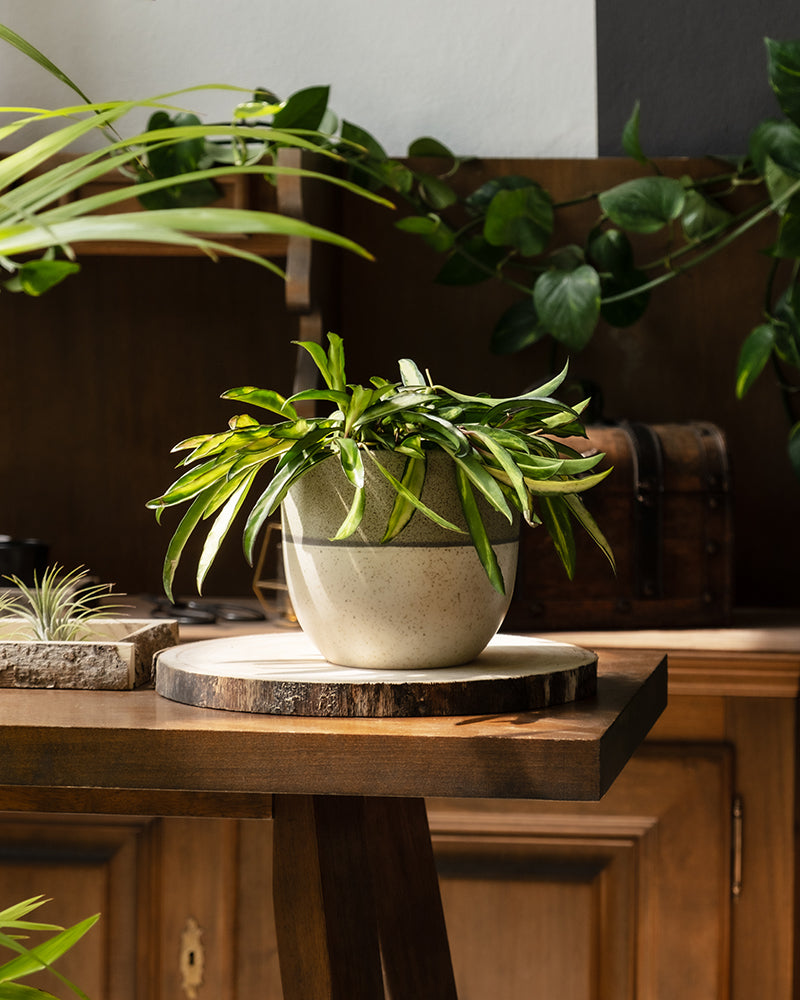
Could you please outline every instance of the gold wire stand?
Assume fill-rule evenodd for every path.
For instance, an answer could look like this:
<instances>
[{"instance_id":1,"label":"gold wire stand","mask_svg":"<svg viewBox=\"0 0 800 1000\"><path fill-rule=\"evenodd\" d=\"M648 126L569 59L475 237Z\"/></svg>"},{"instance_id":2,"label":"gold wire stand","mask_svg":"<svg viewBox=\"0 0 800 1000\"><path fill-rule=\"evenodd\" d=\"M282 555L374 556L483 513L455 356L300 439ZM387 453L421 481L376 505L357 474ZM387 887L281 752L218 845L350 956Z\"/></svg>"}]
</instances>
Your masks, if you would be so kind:
<instances>
[{"instance_id":1,"label":"gold wire stand","mask_svg":"<svg viewBox=\"0 0 800 1000\"><path fill-rule=\"evenodd\" d=\"M276 522L269 522L267 527L254 572L252 587L254 593L266 614L278 624L288 627L298 627L298 622L290 598L283 568L281 537L281 525Z\"/></svg>"}]
</instances>

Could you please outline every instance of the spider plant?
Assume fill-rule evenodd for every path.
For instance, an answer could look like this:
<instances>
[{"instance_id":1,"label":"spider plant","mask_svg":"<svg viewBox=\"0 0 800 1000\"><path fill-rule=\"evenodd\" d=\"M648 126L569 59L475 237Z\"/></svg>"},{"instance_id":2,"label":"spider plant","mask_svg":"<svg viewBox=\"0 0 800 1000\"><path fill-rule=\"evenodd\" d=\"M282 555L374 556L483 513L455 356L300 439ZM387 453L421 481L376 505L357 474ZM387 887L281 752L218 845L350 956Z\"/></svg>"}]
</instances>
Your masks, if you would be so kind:
<instances>
[{"instance_id":1,"label":"spider plant","mask_svg":"<svg viewBox=\"0 0 800 1000\"><path fill-rule=\"evenodd\" d=\"M238 245L221 241L232 234L300 236L331 243L368 257L368 253L352 241L333 232L277 213L200 205L143 211L136 205L120 212L114 209L136 196L145 201L160 192L210 185L220 176L256 174L273 181L280 173L319 178L387 205L388 201L332 174L278 164L277 151L282 148L312 150L322 156L340 159L315 132L246 124L248 118L264 115L265 102L246 102L236 107L231 124L205 125L195 116L181 114L176 117L158 113L176 110L172 102L186 94L210 89L241 93L241 88L200 86L144 100L94 102L44 55L9 28L0 24L0 39L15 46L73 90L84 103L52 110L1 106L0 142L23 139L34 129L48 128L47 134L0 159L0 266L14 276L4 287L38 295L77 270L75 245L91 241L113 240L168 244L199 249L213 258L223 255L236 256L283 275L278 264ZM244 149L247 142L259 141L273 153L256 166L243 157L231 163L186 169L185 152L208 142L224 141ZM152 111L157 125L123 139L117 130L125 116L142 108ZM92 196L80 196L81 188L112 171L136 182ZM103 136L102 148L71 156L67 162L53 162L87 135ZM174 161L174 172L155 176L149 160L160 165ZM18 259L33 253L44 254L37 260Z\"/></svg>"},{"instance_id":2,"label":"spider plant","mask_svg":"<svg viewBox=\"0 0 800 1000\"><path fill-rule=\"evenodd\" d=\"M199 560L197 579L199 589L229 529L263 467L275 462L273 473L252 506L244 528L244 552L251 563L257 536L266 519L275 512L294 482L323 460L338 460L353 489L352 506L333 540L347 538L357 529L368 501L364 464L373 463L394 489L397 497L387 519L383 543L390 544L416 513L452 531L462 530L420 501L431 449L439 449L451 457L468 532L492 585L502 594L506 586L476 503L476 493L512 522L515 507L529 524L544 524L570 578L576 569L573 522L585 529L614 565L610 545L578 496L601 481L608 472L592 472L604 455L581 456L557 438L585 434L580 415L588 400L573 408L551 397L566 376L566 368L556 377L526 394L504 399L462 394L425 378L413 360L399 361L400 381L374 377L368 386L347 384L342 338L329 333L327 351L319 344L300 342L319 370L325 387L300 392L287 399L275 391L246 386L223 393L223 398L252 405L275 415L278 422L263 424L247 413L233 416L226 431L193 437L176 445L173 451L189 451L179 466L193 466L150 504L160 518L164 508L191 502L169 545L164 564L163 580L166 592L171 595L174 575L187 539L203 520L214 518ZM399 479L381 463L381 452L394 451L406 458ZM324 416L302 417L294 406L300 402L327 405L331 409Z\"/></svg>"},{"instance_id":3,"label":"spider plant","mask_svg":"<svg viewBox=\"0 0 800 1000\"><path fill-rule=\"evenodd\" d=\"M0 966L0 1000L58 1000L53 994L18 983L19 979L48 968L72 993L86 1000L86 996L81 990L53 968L52 964L74 945L99 920L99 914L90 917L67 929L57 925L30 921L25 919L31 912L47 902L42 896L35 896L0 911L0 946L15 953L13 957ZM31 932L55 932L48 938L30 947L26 947L20 941Z\"/></svg>"},{"instance_id":4,"label":"spider plant","mask_svg":"<svg viewBox=\"0 0 800 1000\"><path fill-rule=\"evenodd\" d=\"M21 621L20 629L11 636L16 639L49 642L63 641L68 642L79 641L90 634L92 621L107 616L110 609L122 607L118 604L98 606L96 600L111 593L111 588L105 584L87 584L88 573L82 566L67 572L57 564L45 569L40 582L34 572L32 588L14 575L4 577L18 589L19 593L0 593L0 613L5 615L0 622Z\"/></svg>"}]
</instances>

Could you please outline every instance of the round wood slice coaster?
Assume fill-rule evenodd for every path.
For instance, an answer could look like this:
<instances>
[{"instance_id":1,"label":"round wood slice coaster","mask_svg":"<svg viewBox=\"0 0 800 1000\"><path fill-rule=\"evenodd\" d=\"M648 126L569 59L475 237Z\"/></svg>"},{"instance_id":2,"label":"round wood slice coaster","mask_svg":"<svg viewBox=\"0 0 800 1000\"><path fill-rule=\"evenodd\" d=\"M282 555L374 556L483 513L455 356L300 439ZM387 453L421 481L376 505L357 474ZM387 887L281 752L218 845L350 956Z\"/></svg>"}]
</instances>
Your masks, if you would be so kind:
<instances>
[{"instance_id":1,"label":"round wood slice coaster","mask_svg":"<svg viewBox=\"0 0 800 1000\"><path fill-rule=\"evenodd\" d=\"M242 636L195 642L161 651L157 658L156 691L168 699L200 707L276 715L328 717L404 717L501 714L549 707L596 694L596 654L580 647L538 638L508 635L496 636L479 658L464 666L426 670L374 670L350 668L330 664L303 633Z\"/></svg>"}]
</instances>

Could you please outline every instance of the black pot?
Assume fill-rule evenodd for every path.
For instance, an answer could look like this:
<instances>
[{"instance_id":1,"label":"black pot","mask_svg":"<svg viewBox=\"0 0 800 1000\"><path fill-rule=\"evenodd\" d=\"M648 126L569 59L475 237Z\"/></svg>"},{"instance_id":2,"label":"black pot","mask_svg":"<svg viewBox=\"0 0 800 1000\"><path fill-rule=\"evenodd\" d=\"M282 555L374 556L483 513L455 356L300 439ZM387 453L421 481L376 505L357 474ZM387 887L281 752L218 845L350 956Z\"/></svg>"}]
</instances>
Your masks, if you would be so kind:
<instances>
[{"instance_id":1,"label":"black pot","mask_svg":"<svg viewBox=\"0 0 800 1000\"><path fill-rule=\"evenodd\" d=\"M40 581L48 563L49 546L46 542L36 539L15 539L6 535L0 535L0 577L15 575L25 584L31 587L34 583L34 571ZM0 586L8 585L9 581L0 579Z\"/></svg>"}]
</instances>

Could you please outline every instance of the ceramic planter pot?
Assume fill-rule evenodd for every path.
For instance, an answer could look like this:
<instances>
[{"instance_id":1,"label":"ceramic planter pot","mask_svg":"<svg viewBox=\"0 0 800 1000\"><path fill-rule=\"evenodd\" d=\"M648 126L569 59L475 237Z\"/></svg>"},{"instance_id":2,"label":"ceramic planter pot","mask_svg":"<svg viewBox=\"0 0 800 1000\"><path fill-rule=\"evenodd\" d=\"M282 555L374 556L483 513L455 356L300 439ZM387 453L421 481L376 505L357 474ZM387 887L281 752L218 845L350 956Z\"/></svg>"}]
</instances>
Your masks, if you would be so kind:
<instances>
[{"instance_id":1,"label":"ceramic planter pot","mask_svg":"<svg viewBox=\"0 0 800 1000\"><path fill-rule=\"evenodd\" d=\"M294 484L282 506L283 552L288 589L299 624L329 662L353 667L392 669L420 669L461 665L477 657L498 629L510 604L516 568L519 526L488 507L479 495L477 499L506 582L506 595L500 595L489 582L466 530L451 460L441 452L430 453L422 502L466 531L462 535L439 527L417 511L402 532L390 543L380 544L395 496L392 487L370 461L365 461L368 499L362 525L350 539L332 541L350 506L353 490L335 458L324 460ZM399 454L379 452L379 461L399 479L404 460Z\"/></svg>"}]
</instances>

